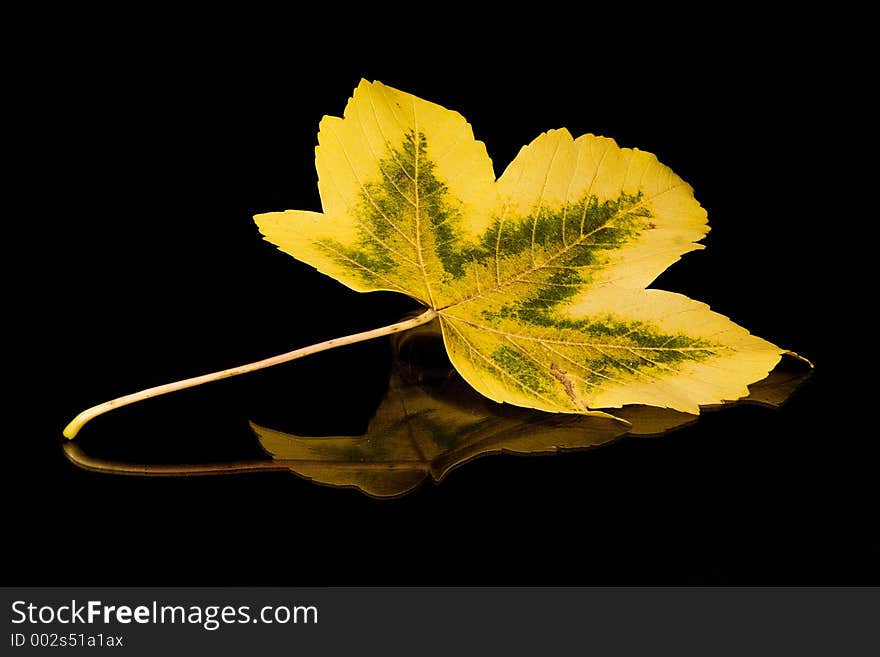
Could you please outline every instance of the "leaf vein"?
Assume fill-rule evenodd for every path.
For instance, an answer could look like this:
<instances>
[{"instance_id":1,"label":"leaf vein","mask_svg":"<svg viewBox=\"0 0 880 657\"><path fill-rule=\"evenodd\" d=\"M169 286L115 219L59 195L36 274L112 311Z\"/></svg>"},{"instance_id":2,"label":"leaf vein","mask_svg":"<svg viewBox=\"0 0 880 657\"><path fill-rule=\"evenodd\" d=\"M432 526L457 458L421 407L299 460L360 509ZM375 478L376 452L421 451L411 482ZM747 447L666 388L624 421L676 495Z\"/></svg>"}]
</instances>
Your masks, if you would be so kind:
<instances>
[{"instance_id":1,"label":"leaf vein","mask_svg":"<svg viewBox=\"0 0 880 657\"><path fill-rule=\"evenodd\" d=\"M444 318L455 320L479 330L483 330L503 336L513 336L523 340L541 343L554 344L576 347L582 347L628 349L651 351L668 351L679 352L698 351L717 353L720 347L707 346L693 347L647 347L601 342L585 342L570 340L562 340L530 336L498 329L482 324L476 323L448 313L447 309L442 309L441 313ZM677 336L671 336L667 343Z\"/></svg>"},{"instance_id":2,"label":"leaf vein","mask_svg":"<svg viewBox=\"0 0 880 657\"><path fill-rule=\"evenodd\" d=\"M432 309L436 309L436 304L433 295L425 264L421 236L421 226L419 192L419 155L421 147L421 139L419 131L418 120L414 96L412 100L413 124L413 131L415 141L413 153L414 163L414 192L415 196L414 217L414 223L416 248L418 260L420 266L428 300Z\"/></svg>"},{"instance_id":3,"label":"leaf vein","mask_svg":"<svg viewBox=\"0 0 880 657\"><path fill-rule=\"evenodd\" d=\"M353 259L343 252L320 240L316 240L316 244L330 251L336 255L344 259L363 270L372 276L384 281L394 288L408 295L411 293L404 288Z\"/></svg>"},{"instance_id":4,"label":"leaf vein","mask_svg":"<svg viewBox=\"0 0 880 657\"><path fill-rule=\"evenodd\" d=\"M602 226L598 227L587 233L582 233L581 237L570 245L561 249L556 253L552 255L539 265L534 265L514 277L499 283L492 289L486 292L490 293L496 291L508 285L518 281L524 277L544 267L548 264L569 253L571 249L581 244L586 238L607 227L613 222L663 195L672 191L682 184L678 184L670 187L650 198L646 198L623 211L618 211L607 220ZM477 299L484 295L477 294L456 303L457 305ZM498 249L496 245L496 268L498 265ZM499 244L500 242L500 225L499 227Z\"/></svg>"},{"instance_id":5,"label":"leaf vein","mask_svg":"<svg viewBox=\"0 0 880 657\"><path fill-rule=\"evenodd\" d=\"M500 372L504 376L511 380L518 386L527 392L547 402L552 406L559 406L556 401L546 397L538 391L533 389L518 379L501 367L478 349L468 340L462 331L451 322L446 323L455 330L458 335L460 340L465 344L472 353L478 356L484 361Z\"/></svg>"},{"instance_id":6,"label":"leaf vein","mask_svg":"<svg viewBox=\"0 0 880 657\"><path fill-rule=\"evenodd\" d=\"M399 228L382 210L368 191L363 182L358 175L356 169L350 159L340 136L333 129L333 134L339 143L342 151L355 179L364 195L370 202L383 219L397 232L405 239L415 246L414 241Z\"/></svg>"},{"instance_id":7,"label":"leaf vein","mask_svg":"<svg viewBox=\"0 0 880 657\"><path fill-rule=\"evenodd\" d=\"M550 347L547 344L541 343L539 344L546 350L564 359L575 367L586 371L598 377L606 379L615 383L623 383L623 382L592 369L583 364L579 363L562 353ZM588 380L581 377L576 377L585 383L600 388L599 384L589 382Z\"/></svg>"}]
</instances>

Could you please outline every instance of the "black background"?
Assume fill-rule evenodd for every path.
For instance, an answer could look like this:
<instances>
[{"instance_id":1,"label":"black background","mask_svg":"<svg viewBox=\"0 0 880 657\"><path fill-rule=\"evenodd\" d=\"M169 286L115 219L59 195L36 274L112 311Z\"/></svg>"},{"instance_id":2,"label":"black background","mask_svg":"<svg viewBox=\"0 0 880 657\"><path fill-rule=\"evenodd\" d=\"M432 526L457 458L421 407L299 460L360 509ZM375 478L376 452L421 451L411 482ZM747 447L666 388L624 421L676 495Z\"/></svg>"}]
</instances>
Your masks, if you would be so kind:
<instances>
[{"instance_id":1,"label":"black background","mask_svg":"<svg viewBox=\"0 0 880 657\"><path fill-rule=\"evenodd\" d=\"M718 21L679 31L556 16L546 25L528 18L514 31L445 25L434 31L362 27L351 34L290 19L215 29L210 22L137 31L135 23L36 40L31 53L49 52L15 100L25 116L13 128L27 143L17 171L28 179L26 205L7 248L22 259L13 279L11 359L20 369L10 398L6 466L4 583L21 585L687 584L880 584L873 476L877 449L854 401L853 358L840 328L844 305L833 284L842 215L839 144L852 138L830 106L845 83L829 65L821 41L748 20L726 32ZM355 491L322 487L284 473L172 480L125 478L79 471L64 459L59 431L78 410L118 395L396 321L414 304L391 294L358 295L262 242L250 217L259 212L292 208L320 210L312 152L321 115L339 115L359 78L375 79L462 112L485 143L499 175L521 146L549 127L601 134L654 153L693 186L713 225L704 251L688 255L653 284L703 300L757 334L814 360L816 374L783 409L735 408L706 416L696 425L659 439L626 440L594 451L546 458L495 456L473 462L399 500L375 501ZM107 458L200 462L261 456L245 426L247 418L320 433L362 429L381 395L388 371L388 344L379 340L118 411L86 427L82 447Z\"/></svg>"}]
</instances>

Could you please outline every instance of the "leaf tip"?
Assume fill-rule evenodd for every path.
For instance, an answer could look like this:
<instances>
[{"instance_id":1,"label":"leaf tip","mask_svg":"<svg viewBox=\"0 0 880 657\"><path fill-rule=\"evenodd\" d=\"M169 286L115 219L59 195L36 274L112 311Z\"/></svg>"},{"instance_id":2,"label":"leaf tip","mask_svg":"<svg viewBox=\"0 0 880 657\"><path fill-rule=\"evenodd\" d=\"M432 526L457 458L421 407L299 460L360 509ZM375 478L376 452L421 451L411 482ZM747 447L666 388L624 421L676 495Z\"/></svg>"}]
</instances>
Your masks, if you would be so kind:
<instances>
[{"instance_id":1,"label":"leaf tip","mask_svg":"<svg viewBox=\"0 0 880 657\"><path fill-rule=\"evenodd\" d=\"M801 355L793 351L789 350L784 350L780 353L783 355L787 355L794 358L799 361L807 365L811 369L815 369L815 366L812 361Z\"/></svg>"}]
</instances>

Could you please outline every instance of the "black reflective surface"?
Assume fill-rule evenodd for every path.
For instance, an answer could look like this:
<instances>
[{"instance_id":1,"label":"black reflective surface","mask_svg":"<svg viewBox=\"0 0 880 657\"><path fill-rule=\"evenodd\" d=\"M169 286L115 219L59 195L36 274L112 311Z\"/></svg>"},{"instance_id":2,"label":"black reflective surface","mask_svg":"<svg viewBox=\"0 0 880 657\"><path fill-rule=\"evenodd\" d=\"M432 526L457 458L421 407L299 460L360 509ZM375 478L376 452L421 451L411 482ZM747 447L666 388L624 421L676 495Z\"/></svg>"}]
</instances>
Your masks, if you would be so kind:
<instances>
[{"instance_id":1,"label":"black reflective surface","mask_svg":"<svg viewBox=\"0 0 880 657\"><path fill-rule=\"evenodd\" d=\"M390 372L386 389L364 432L353 435L333 435L339 408L323 419L321 435L303 435L248 423L272 461L258 460L184 465L103 461L85 453L77 443L64 443L65 453L73 464L94 472L150 476L224 475L276 471L282 467L317 483L354 488L376 498L394 497L411 492L428 477L438 483L454 468L480 456L500 453L538 455L595 447L625 436L657 436L698 421L697 416L673 410L647 406L629 406L613 410L615 418L548 413L492 402L475 391L457 374L447 358L437 322L391 337ZM806 364L787 356L767 378L750 386L749 397L716 407L715 411L749 403L772 408L780 406L812 372ZM299 414L294 424L321 426L322 418L308 417L310 410L291 398L289 405ZM347 388L343 398L335 386L327 390L328 395L346 402L369 395L370 389ZM175 435L177 444L186 444L191 437L175 423L164 428L163 436ZM127 435L106 438L127 445Z\"/></svg>"},{"instance_id":2,"label":"black reflective surface","mask_svg":"<svg viewBox=\"0 0 880 657\"><path fill-rule=\"evenodd\" d=\"M869 187L855 182L864 134L853 118L861 104L846 102L848 64L832 65L809 31L750 17L743 30L720 28L639 31L633 20L600 30L591 15L528 15L521 31L471 27L419 32L432 44L408 60L380 25L361 41L325 36L339 63L296 40L310 25L285 23L283 39L198 29L184 34L74 29L73 21L37 46L46 65L27 76L29 88L13 97L34 123L10 125L10 132L25 139L28 151L13 167L32 179L22 210L7 212L4 244L14 269L7 278L7 385L3 464L4 582L24 584L701 584L880 584L877 479L870 320L854 310L849 291L870 299L869 275L848 273L872 262L854 256ZM339 113L360 76L375 78L463 112L500 170L538 133L556 127L611 136L623 145L651 151L692 185L713 226L704 251L687 255L659 278L655 286L702 300L758 335L811 358L817 370L778 411L745 405L712 413L658 439L626 439L549 459L496 455L475 460L397 499L376 500L353 490L318 485L286 472L164 479L88 473L67 462L59 432L77 411L115 396L392 322L414 307L405 297L351 292L262 242L249 216L283 208L320 209L313 163L317 123L325 113ZM79 439L85 453L110 461L187 464L268 460L248 422L302 436L363 434L388 388L392 348L376 341L118 411L87 426Z\"/></svg>"}]
</instances>

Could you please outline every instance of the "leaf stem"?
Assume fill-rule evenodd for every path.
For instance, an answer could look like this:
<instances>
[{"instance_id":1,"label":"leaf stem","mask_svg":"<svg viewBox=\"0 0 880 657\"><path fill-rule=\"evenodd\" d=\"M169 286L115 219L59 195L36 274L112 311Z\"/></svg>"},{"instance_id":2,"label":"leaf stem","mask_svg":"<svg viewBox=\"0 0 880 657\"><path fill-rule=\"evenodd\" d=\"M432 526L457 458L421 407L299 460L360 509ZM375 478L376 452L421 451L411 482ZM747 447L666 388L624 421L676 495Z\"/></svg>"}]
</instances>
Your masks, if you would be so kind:
<instances>
[{"instance_id":1,"label":"leaf stem","mask_svg":"<svg viewBox=\"0 0 880 657\"><path fill-rule=\"evenodd\" d=\"M288 464L266 460L243 461L202 465L169 465L135 464L103 460L89 456L75 442L68 442L63 445L64 452L69 461L78 467L88 471L125 475L160 477L223 475L242 474L266 471L290 471Z\"/></svg>"},{"instance_id":2,"label":"leaf stem","mask_svg":"<svg viewBox=\"0 0 880 657\"><path fill-rule=\"evenodd\" d=\"M94 418L116 408L172 392L255 371L330 349L408 330L427 323L437 316L435 309L429 309L416 317L376 329L329 340L251 363L150 388L105 402L82 411L64 428L63 435L69 439L73 439L85 424Z\"/></svg>"}]
</instances>

